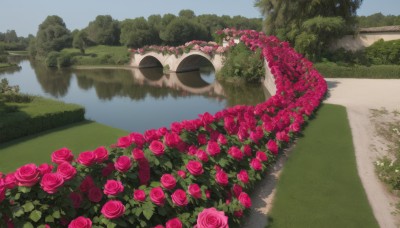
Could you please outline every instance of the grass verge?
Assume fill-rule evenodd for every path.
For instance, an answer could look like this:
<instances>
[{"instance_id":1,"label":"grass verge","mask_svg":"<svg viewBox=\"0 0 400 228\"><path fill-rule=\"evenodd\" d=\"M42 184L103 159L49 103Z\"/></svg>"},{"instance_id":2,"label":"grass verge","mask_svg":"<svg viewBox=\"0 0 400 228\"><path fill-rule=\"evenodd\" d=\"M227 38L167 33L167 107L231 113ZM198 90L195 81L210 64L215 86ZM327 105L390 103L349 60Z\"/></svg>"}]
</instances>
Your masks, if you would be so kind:
<instances>
[{"instance_id":1,"label":"grass verge","mask_svg":"<svg viewBox=\"0 0 400 228\"><path fill-rule=\"evenodd\" d=\"M304 137L299 139L283 170L277 186L277 192L269 218L269 227L294 227L298 228L307 227L322 227L327 228L332 227L361 227L365 228L378 226L371 209L357 172L352 137L345 108L341 106L324 104L318 112L317 118L311 122L304 132Z\"/></svg>"},{"instance_id":2,"label":"grass verge","mask_svg":"<svg viewBox=\"0 0 400 228\"><path fill-rule=\"evenodd\" d=\"M85 50L85 54L81 54L80 49L71 48L63 49L60 54L73 56L73 63L76 65L123 65L129 63L130 59L130 53L125 46L111 46L100 45L96 46L90 47Z\"/></svg>"},{"instance_id":3,"label":"grass verge","mask_svg":"<svg viewBox=\"0 0 400 228\"><path fill-rule=\"evenodd\" d=\"M39 134L26 137L6 143L0 144L0 172L6 173L13 171L22 165L29 163L33 163L40 164L46 162L51 162L50 156L52 152L62 147L66 147L72 150L75 155L76 155L83 151L92 150L102 145L107 146L116 142L118 138L128 134L128 132L107 126L95 122L87 121L86 121L70 125L44 132Z\"/></svg>"},{"instance_id":4,"label":"grass verge","mask_svg":"<svg viewBox=\"0 0 400 228\"><path fill-rule=\"evenodd\" d=\"M349 66L340 66L334 63L318 63L314 65L319 72L325 77L332 78L365 78L388 79L400 79L400 65L381 65L363 66L359 65Z\"/></svg>"}]
</instances>

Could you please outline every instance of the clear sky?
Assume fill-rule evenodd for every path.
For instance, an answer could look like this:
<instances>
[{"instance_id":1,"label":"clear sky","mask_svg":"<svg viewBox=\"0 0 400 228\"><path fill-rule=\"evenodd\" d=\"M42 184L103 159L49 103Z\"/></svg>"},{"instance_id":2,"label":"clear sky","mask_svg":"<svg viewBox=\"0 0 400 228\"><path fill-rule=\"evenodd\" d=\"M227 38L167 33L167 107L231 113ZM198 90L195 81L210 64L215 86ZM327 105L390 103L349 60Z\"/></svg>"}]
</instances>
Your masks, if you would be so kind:
<instances>
[{"instance_id":1,"label":"clear sky","mask_svg":"<svg viewBox=\"0 0 400 228\"><path fill-rule=\"evenodd\" d=\"M0 32L5 32L9 29L15 29L18 36L26 36L29 34L36 34L39 24L43 22L48 15L57 15L62 18L70 30L76 29L81 29L87 26L89 22L94 20L97 15L111 15L114 19L121 20L143 16L146 17L153 14L160 14L171 13L176 14L183 9L190 9L194 11L196 15L205 14L230 15L231 16L239 15L251 18L256 17L261 17L260 11L254 5L254 0L139 0L68 0L1 0L0 17ZM379 12L385 14L400 15L400 0L364 0L363 4L358 11L358 15L368 15Z\"/></svg>"}]
</instances>

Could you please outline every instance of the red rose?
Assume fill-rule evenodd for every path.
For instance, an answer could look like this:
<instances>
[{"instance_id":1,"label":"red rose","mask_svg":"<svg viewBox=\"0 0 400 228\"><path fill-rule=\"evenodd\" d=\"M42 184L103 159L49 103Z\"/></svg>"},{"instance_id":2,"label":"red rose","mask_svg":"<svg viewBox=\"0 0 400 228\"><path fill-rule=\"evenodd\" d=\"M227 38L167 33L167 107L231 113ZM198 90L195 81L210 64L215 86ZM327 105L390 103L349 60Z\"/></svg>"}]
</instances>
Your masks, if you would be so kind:
<instances>
[{"instance_id":1,"label":"red rose","mask_svg":"<svg viewBox=\"0 0 400 228\"><path fill-rule=\"evenodd\" d=\"M169 130L165 127L160 127L162 128L159 128L156 132L159 137L165 136L165 135L168 131Z\"/></svg>"},{"instance_id":2,"label":"red rose","mask_svg":"<svg viewBox=\"0 0 400 228\"><path fill-rule=\"evenodd\" d=\"M205 191L206 198L209 199L211 196L211 191L207 189Z\"/></svg>"},{"instance_id":3,"label":"red rose","mask_svg":"<svg viewBox=\"0 0 400 228\"><path fill-rule=\"evenodd\" d=\"M251 199L247 193L243 192L241 192L238 198L239 202L246 208L250 208L252 204Z\"/></svg>"},{"instance_id":4,"label":"red rose","mask_svg":"<svg viewBox=\"0 0 400 228\"><path fill-rule=\"evenodd\" d=\"M199 115L204 126L206 126L210 124L214 121L214 117L209 113L207 112L202 115Z\"/></svg>"},{"instance_id":5,"label":"red rose","mask_svg":"<svg viewBox=\"0 0 400 228\"><path fill-rule=\"evenodd\" d=\"M110 200L104 204L101 210L101 213L108 219L114 219L119 217L123 215L125 211L125 207L120 201L116 200Z\"/></svg>"},{"instance_id":6,"label":"red rose","mask_svg":"<svg viewBox=\"0 0 400 228\"><path fill-rule=\"evenodd\" d=\"M238 148L236 146L232 146L230 149L229 147L228 154L231 156L235 159L238 160L242 160L244 155L242 151Z\"/></svg>"},{"instance_id":7,"label":"red rose","mask_svg":"<svg viewBox=\"0 0 400 228\"><path fill-rule=\"evenodd\" d=\"M85 166L90 166L94 164L96 160L95 161L96 157L94 153L90 151L87 151L80 153L77 159L77 162Z\"/></svg>"},{"instance_id":8,"label":"red rose","mask_svg":"<svg viewBox=\"0 0 400 228\"><path fill-rule=\"evenodd\" d=\"M99 147L93 151L93 152L95 156L95 160L97 163L101 163L107 160L109 155L108 151L107 150L104 146L100 146L102 147Z\"/></svg>"},{"instance_id":9,"label":"red rose","mask_svg":"<svg viewBox=\"0 0 400 228\"><path fill-rule=\"evenodd\" d=\"M229 183L228 181L228 177L227 173L226 173L222 170L221 170L216 173L215 178L217 183L223 186L225 186Z\"/></svg>"},{"instance_id":10,"label":"red rose","mask_svg":"<svg viewBox=\"0 0 400 228\"><path fill-rule=\"evenodd\" d=\"M88 192L88 199L92 202L93 202L97 203L101 201L103 197L103 193L102 193L101 189L95 186L93 187L91 187Z\"/></svg>"},{"instance_id":11,"label":"red rose","mask_svg":"<svg viewBox=\"0 0 400 228\"><path fill-rule=\"evenodd\" d=\"M218 143L217 142L209 141L207 145L207 146L206 150L209 155L211 156L215 156L219 154L220 152L220 148Z\"/></svg>"},{"instance_id":12,"label":"red rose","mask_svg":"<svg viewBox=\"0 0 400 228\"><path fill-rule=\"evenodd\" d=\"M139 190L134 190L133 196L134 200L141 202L145 201L146 197L145 191L143 190L137 189Z\"/></svg>"},{"instance_id":13,"label":"red rose","mask_svg":"<svg viewBox=\"0 0 400 228\"><path fill-rule=\"evenodd\" d=\"M197 136L197 140L200 145L203 145L207 143L207 139L205 134L200 134Z\"/></svg>"},{"instance_id":14,"label":"red rose","mask_svg":"<svg viewBox=\"0 0 400 228\"><path fill-rule=\"evenodd\" d=\"M171 131L176 132L174 133L180 134L183 128L182 124L178 122L173 122L171 125Z\"/></svg>"},{"instance_id":15,"label":"red rose","mask_svg":"<svg viewBox=\"0 0 400 228\"><path fill-rule=\"evenodd\" d=\"M252 156L252 150L250 146L248 145L244 145L243 150L244 154L247 156Z\"/></svg>"},{"instance_id":16,"label":"red rose","mask_svg":"<svg viewBox=\"0 0 400 228\"><path fill-rule=\"evenodd\" d=\"M139 133L134 132L129 135L129 136L132 142L136 144L136 147L141 148L142 148L145 142L145 139L143 135Z\"/></svg>"},{"instance_id":17,"label":"red rose","mask_svg":"<svg viewBox=\"0 0 400 228\"><path fill-rule=\"evenodd\" d=\"M52 172L53 166L46 163L42 164L38 167L38 169L43 176L44 174Z\"/></svg>"},{"instance_id":18,"label":"red rose","mask_svg":"<svg viewBox=\"0 0 400 228\"><path fill-rule=\"evenodd\" d=\"M151 189L149 194L150 196L151 201L155 204L159 206L163 206L165 202L165 195L161 187L156 187Z\"/></svg>"},{"instance_id":19,"label":"red rose","mask_svg":"<svg viewBox=\"0 0 400 228\"><path fill-rule=\"evenodd\" d=\"M82 216L80 216L73 220L69 223L68 228L91 228L92 226L92 221L88 218L86 218Z\"/></svg>"},{"instance_id":20,"label":"red rose","mask_svg":"<svg viewBox=\"0 0 400 228\"><path fill-rule=\"evenodd\" d=\"M202 194L201 189L198 184L194 183L189 185L188 190L189 193L192 197L197 199L202 197Z\"/></svg>"},{"instance_id":21,"label":"red rose","mask_svg":"<svg viewBox=\"0 0 400 228\"><path fill-rule=\"evenodd\" d=\"M76 168L71 165L70 163L64 162L60 164L59 165L57 168L57 173L60 173L66 182L67 181L71 179L75 176L77 172Z\"/></svg>"},{"instance_id":22,"label":"red rose","mask_svg":"<svg viewBox=\"0 0 400 228\"><path fill-rule=\"evenodd\" d=\"M157 136L157 131L154 129L149 129L151 130L146 130L144 133L144 137L147 142L150 142L154 140L158 140L159 138L158 134Z\"/></svg>"},{"instance_id":23,"label":"red rose","mask_svg":"<svg viewBox=\"0 0 400 228\"><path fill-rule=\"evenodd\" d=\"M4 185L4 182L1 178L0 181L0 204L5 198L6 189Z\"/></svg>"},{"instance_id":24,"label":"red rose","mask_svg":"<svg viewBox=\"0 0 400 228\"><path fill-rule=\"evenodd\" d=\"M174 219L169 219L171 220L167 221L166 226L166 228L182 228L182 222L178 219L180 218L172 218Z\"/></svg>"},{"instance_id":25,"label":"red rose","mask_svg":"<svg viewBox=\"0 0 400 228\"><path fill-rule=\"evenodd\" d=\"M249 182L249 178L248 174L246 170L242 170L237 174L237 178L242 182L245 184L247 184Z\"/></svg>"},{"instance_id":26,"label":"red rose","mask_svg":"<svg viewBox=\"0 0 400 228\"><path fill-rule=\"evenodd\" d=\"M132 143L132 142L129 136L126 136L119 138L117 143L117 147L124 148L125 148L129 147Z\"/></svg>"},{"instance_id":27,"label":"red rose","mask_svg":"<svg viewBox=\"0 0 400 228\"><path fill-rule=\"evenodd\" d=\"M4 185L6 189L12 189L17 185L17 181L15 177L15 173L10 173L6 175L4 179Z\"/></svg>"},{"instance_id":28,"label":"red rose","mask_svg":"<svg viewBox=\"0 0 400 228\"><path fill-rule=\"evenodd\" d=\"M241 186L237 184L234 184L233 188L232 189L234 194L236 198L239 197L240 194L243 190Z\"/></svg>"},{"instance_id":29,"label":"red rose","mask_svg":"<svg viewBox=\"0 0 400 228\"><path fill-rule=\"evenodd\" d=\"M136 148L135 147L132 151L132 156L134 159L134 160L138 161L142 159L145 159L145 156L143 150Z\"/></svg>"},{"instance_id":30,"label":"red rose","mask_svg":"<svg viewBox=\"0 0 400 228\"><path fill-rule=\"evenodd\" d=\"M286 131L283 131L276 133L276 139L280 141L288 142L289 141L289 137Z\"/></svg>"},{"instance_id":31,"label":"red rose","mask_svg":"<svg viewBox=\"0 0 400 228\"><path fill-rule=\"evenodd\" d=\"M188 200L185 191L181 189L177 189L171 196L173 203L177 205L178 206L186 206L188 204Z\"/></svg>"},{"instance_id":32,"label":"red rose","mask_svg":"<svg viewBox=\"0 0 400 228\"><path fill-rule=\"evenodd\" d=\"M164 153L164 144L161 142L157 140L150 142L149 148L153 153L154 155L159 156L163 155Z\"/></svg>"},{"instance_id":33,"label":"red rose","mask_svg":"<svg viewBox=\"0 0 400 228\"><path fill-rule=\"evenodd\" d=\"M111 163L107 163L106 168L105 166L102 170L102 176L105 177L109 176L115 169L114 163L110 162Z\"/></svg>"},{"instance_id":34,"label":"red rose","mask_svg":"<svg viewBox=\"0 0 400 228\"><path fill-rule=\"evenodd\" d=\"M123 173L127 172L132 167L132 163L130 158L127 156L122 156L118 157L114 165L115 169Z\"/></svg>"},{"instance_id":35,"label":"red rose","mask_svg":"<svg viewBox=\"0 0 400 228\"><path fill-rule=\"evenodd\" d=\"M268 158L266 154L264 153L266 152L261 151L257 151L256 154L256 158L263 162L268 160Z\"/></svg>"},{"instance_id":36,"label":"red rose","mask_svg":"<svg viewBox=\"0 0 400 228\"><path fill-rule=\"evenodd\" d=\"M181 140L181 139L178 134L177 134L174 132L169 132L171 133L166 133L164 137L164 142L168 147L172 147L172 148L176 147L180 144Z\"/></svg>"},{"instance_id":37,"label":"red rose","mask_svg":"<svg viewBox=\"0 0 400 228\"><path fill-rule=\"evenodd\" d=\"M175 178L170 174L163 174L160 180L161 183L164 188L171 190L175 188L177 182Z\"/></svg>"},{"instance_id":38,"label":"red rose","mask_svg":"<svg viewBox=\"0 0 400 228\"><path fill-rule=\"evenodd\" d=\"M182 170L178 170L177 173L182 179L185 179L186 177L186 173Z\"/></svg>"},{"instance_id":39,"label":"red rose","mask_svg":"<svg viewBox=\"0 0 400 228\"><path fill-rule=\"evenodd\" d=\"M103 189L104 194L108 195L115 196L120 193L124 191L124 187L120 181L114 180L107 180L106 184L104 186L104 191Z\"/></svg>"},{"instance_id":40,"label":"red rose","mask_svg":"<svg viewBox=\"0 0 400 228\"><path fill-rule=\"evenodd\" d=\"M203 171L202 163L201 163L197 161L189 161L186 166L187 169L191 174L195 176L199 176L199 175L203 174L204 170Z\"/></svg>"},{"instance_id":41,"label":"red rose","mask_svg":"<svg viewBox=\"0 0 400 228\"><path fill-rule=\"evenodd\" d=\"M262 170L262 165L260 161L256 158L255 158L251 160L250 165L254 170L258 171Z\"/></svg>"},{"instance_id":42,"label":"red rose","mask_svg":"<svg viewBox=\"0 0 400 228\"><path fill-rule=\"evenodd\" d=\"M228 218L223 211L218 211L217 209L213 208L207 208L202 211L202 212L198 214L196 228L208 228L212 227L217 228L227 228L229 227L228 222Z\"/></svg>"},{"instance_id":43,"label":"red rose","mask_svg":"<svg viewBox=\"0 0 400 228\"><path fill-rule=\"evenodd\" d=\"M139 168L138 172L139 176L140 184L145 185L149 182L150 178L150 166L148 161L146 160L148 159L143 159L141 160L140 160L138 164L139 164Z\"/></svg>"},{"instance_id":44,"label":"red rose","mask_svg":"<svg viewBox=\"0 0 400 228\"><path fill-rule=\"evenodd\" d=\"M83 202L83 198L82 194L75 192L71 192L73 193L70 193L69 197L71 201L73 206L75 209L79 208L82 202Z\"/></svg>"},{"instance_id":45,"label":"red rose","mask_svg":"<svg viewBox=\"0 0 400 228\"><path fill-rule=\"evenodd\" d=\"M41 174L36 165L34 164L27 164L23 166L19 168L18 168L14 174L18 186L23 186L30 187L34 185L39 182L39 181Z\"/></svg>"},{"instance_id":46,"label":"red rose","mask_svg":"<svg viewBox=\"0 0 400 228\"><path fill-rule=\"evenodd\" d=\"M267 144L268 145L266 145L269 151L275 155L278 154L278 146L276 142L274 140L270 139Z\"/></svg>"},{"instance_id":47,"label":"red rose","mask_svg":"<svg viewBox=\"0 0 400 228\"><path fill-rule=\"evenodd\" d=\"M86 193L84 192L88 192L90 188L95 187L94 181L92 177L90 176L86 176L84 180L81 183L79 187L80 191Z\"/></svg>"},{"instance_id":48,"label":"red rose","mask_svg":"<svg viewBox=\"0 0 400 228\"><path fill-rule=\"evenodd\" d=\"M61 174L57 173L46 173L42 178L40 184L43 190L49 194L53 194L57 192L58 188L63 185L64 181L63 177Z\"/></svg>"},{"instance_id":49,"label":"red rose","mask_svg":"<svg viewBox=\"0 0 400 228\"><path fill-rule=\"evenodd\" d=\"M162 225L160 224L154 227L155 228L166 228Z\"/></svg>"},{"instance_id":50,"label":"red rose","mask_svg":"<svg viewBox=\"0 0 400 228\"><path fill-rule=\"evenodd\" d=\"M290 125L289 130L296 133L300 131L301 127L301 126L298 122L294 122Z\"/></svg>"},{"instance_id":51,"label":"red rose","mask_svg":"<svg viewBox=\"0 0 400 228\"><path fill-rule=\"evenodd\" d=\"M66 148L62 148L58 150L57 150L52 153L51 158L53 163L60 164L64 162L66 162L70 163L73 159L74 157L71 151L72 150L70 150Z\"/></svg>"},{"instance_id":52,"label":"red rose","mask_svg":"<svg viewBox=\"0 0 400 228\"><path fill-rule=\"evenodd\" d=\"M206 152L200 149L198 151L197 149L196 156L196 157L200 159L201 161L206 162L209 160L208 156Z\"/></svg>"},{"instance_id":53,"label":"red rose","mask_svg":"<svg viewBox=\"0 0 400 228\"><path fill-rule=\"evenodd\" d=\"M243 216L243 211L241 210L236 211L234 212L234 216L240 218Z\"/></svg>"},{"instance_id":54,"label":"red rose","mask_svg":"<svg viewBox=\"0 0 400 228\"><path fill-rule=\"evenodd\" d=\"M217 140L219 144L223 145L227 144L227 140L225 136L222 134L219 135Z\"/></svg>"}]
</instances>

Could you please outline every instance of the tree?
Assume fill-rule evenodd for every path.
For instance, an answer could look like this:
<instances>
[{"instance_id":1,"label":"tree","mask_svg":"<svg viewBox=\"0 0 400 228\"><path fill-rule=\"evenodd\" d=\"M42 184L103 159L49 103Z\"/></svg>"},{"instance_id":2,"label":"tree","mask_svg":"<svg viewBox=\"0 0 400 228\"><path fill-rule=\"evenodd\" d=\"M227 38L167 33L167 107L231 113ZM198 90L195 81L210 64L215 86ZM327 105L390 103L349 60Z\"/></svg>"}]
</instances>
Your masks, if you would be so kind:
<instances>
[{"instance_id":1,"label":"tree","mask_svg":"<svg viewBox=\"0 0 400 228\"><path fill-rule=\"evenodd\" d=\"M323 50L327 48L331 41L349 32L354 31L356 23L356 10L360 7L362 0L273 0L256 0L256 4L265 16L264 28L267 34L276 35L281 39L290 41L294 47L310 57L314 56L319 59L320 56L313 55L314 51L313 48L316 48L315 52L319 54ZM323 33L329 31L329 36ZM310 47L307 47L307 42L310 42ZM316 41L320 44L315 45ZM307 35L304 31L307 30Z\"/></svg>"},{"instance_id":2,"label":"tree","mask_svg":"<svg viewBox=\"0 0 400 228\"><path fill-rule=\"evenodd\" d=\"M54 51L59 51L66 47L70 47L72 39L70 31L66 27L65 23L61 17L54 15L52 16L48 16L43 23L39 25L39 29L37 33L36 40L36 51L38 55L42 56L46 56L49 52Z\"/></svg>"},{"instance_id":3,"label":"tree","mask_svg":"<svg viewBox=\"0 0 400 228\"><path fill-rule=\"evenodd\" d=\"M179 17L189 19L194 19L196 16L194 12L194 11L187 9L183 10L182 9L179 13Z\"/></svg>"},{"instance_id":4,"label":"tree","mask_svg":"<svg viewBox=\"0 0 400 228\"><path fill-rule=\"evenodd\" d=\"M170 45L180 45L186 42L194 40L207 40L208 33L205 27L197 22L183 18L175 18L160 34L160 38Z\"/></svg>"},{"instance_id":5,"label":"tree","mask_svg":"<svg viewBox=\"0 0 400 228\"><path fill-rule=\"evenodd\" d=\"M86 32L84 31L86 30L80 30L82 31L77 31L73 37L73 46L74 48L78 48L82 54L85 54L85 50L88 45L88 37Z\"/></svg>"},{"instance_id":6,"label":"tree","mask_svg":"<svg viewBox=\"0 0 400 228\"><path fill-rule=\"evenodd\" d=\"M159 15L150 15L147 19L148 24L149 28L151 31L153 39L151 43L155 45L159 45L162 44L162 41L159 35L162 29L162 17Z\"/></svg>"},{"instance_id":7,"label":"tree","mask_svg":"<svg viewBox=\"0 0 400 228\"><path fill-rule=\"evenodd\" d=\"M129 47L136 48L143 47L143 46L151 44L151 43L155 36L158 36L158 34L153 34L150 29L148 24L145 18L141 17L133 19L128 19L124 20L121 24L121 38L120 42Z\"/></svg>"},{"instance_id":8,"label":"tree","mask_svg":"<svg viewBox=\"0 0 400 228\"><path fill-rule=\"evenodd\" d=\"M7 30L7 31L4 35L4 41L8 43L16 42L20 41L19 40L15 31L16 30Z\"/></svg>"},{"instance_id":9,"label":"tree","mask_svg":"<svg viewBox=\"0 0 400 228\"><path fill-rule=\"evenodd\" d=\"M107 45L119 45L120 37L120 31L119 22L115 20L109 15L98 15L94 21L90 22L86 30L88 37L89 40L96 44Z\"/></svg>"}]
</instances>

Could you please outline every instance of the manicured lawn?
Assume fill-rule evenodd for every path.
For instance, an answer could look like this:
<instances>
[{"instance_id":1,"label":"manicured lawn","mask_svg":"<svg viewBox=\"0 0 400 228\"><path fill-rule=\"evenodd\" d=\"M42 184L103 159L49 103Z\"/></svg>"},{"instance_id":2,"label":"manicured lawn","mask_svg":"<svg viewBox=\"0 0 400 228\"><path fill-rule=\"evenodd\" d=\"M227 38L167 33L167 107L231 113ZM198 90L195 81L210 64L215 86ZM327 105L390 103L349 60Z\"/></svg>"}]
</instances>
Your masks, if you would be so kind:
<instances>
[{"instance_id":1,"label":"manicured lawn","mask_svg":"<svg viewBox=\"0 0 400 228\"><path fill-rule=\"evenodd\" d=\"M100 45L87 48L84 55L80 53L79 49L69 48L61 50L61 53L73 55L74 64L79 65L121 65L129 63L130 57L130 53L127 47L123 46L111 46Z\"/></svg>"},{"instance_id":2,"label":"manicured lawn","mask_svg":"<svg viewBox=\"0 0 400 228\"><path fill-rule=\"evenodd\" d=\"M316 117L304 131L304 136L298 140L283 170L277 186L277 193L269 219L270 227L288 227L305 228L322 227L326 228L349 227L359 228L378 227L357 172L352 138L345 107L325 104L318 112Z\"/></svg>"},{"instance_id":3,"label":"manicured lawn","mask_svg":"<svg viewBox=\"0 0 400 228\"><path fill-rule=\"evenodd\" d=\"M0 172L6 173L14 170L23 164L32 163L40 164L44 162L51 162L50 156L52 152L60 148L65 147L70 148L74 154L78 154L83 151L88 150L92 150L103 145L108 146L116 142L118 138L128 134L128 132L118 129L110 127L97 123L89 121L85 121L80 123L67 126L48 131L35 135L23 138L6 143L0 145Z\"/></svg>"},{"instance_id":4,"label":"manicured lawn","mask_svg":"<svg viewBox=\"0 0 400 228\"><path fill-rule=\"evenodd\" d=\"M396 65L373 65L368 67L359 65L351 66L340 66L334 63L318 63L314 65L318 71L325 77L334 78L368 78L391 79L400 79L400 66Z\"/></svg>"}]
</instances>

